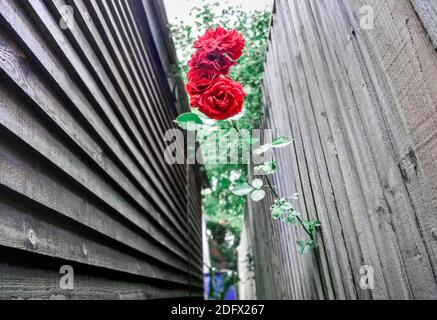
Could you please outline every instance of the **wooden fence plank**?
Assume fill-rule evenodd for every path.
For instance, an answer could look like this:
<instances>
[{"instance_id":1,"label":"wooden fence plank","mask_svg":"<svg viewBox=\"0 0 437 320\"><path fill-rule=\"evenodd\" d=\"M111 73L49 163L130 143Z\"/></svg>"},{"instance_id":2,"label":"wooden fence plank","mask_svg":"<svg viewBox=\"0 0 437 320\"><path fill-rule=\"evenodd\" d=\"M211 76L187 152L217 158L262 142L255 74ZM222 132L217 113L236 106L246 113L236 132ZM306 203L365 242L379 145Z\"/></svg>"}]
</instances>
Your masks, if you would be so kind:
<instances>
[{"instance_id":1,"label":"wooden fence plank","mask_svg":"<svg viewBox=\"0 0 437 320\"><path fill-rule=\"evenodd\" d=\"M273 153L279 167L273 178L281 195L289 196L295 192L300 194L299 207L305 219L320 219L322 225L318 239L320 246L315 252L304 257L298 255L290 244L302 236L301 231L283 226L267 217L271 200L268 196L263 203L248 206L244 231L252 239L255 264L256 292L258 298L324 299L437 299L435 262L437 215L436 197L437 111L436 77L437 55L432 43L436 13L428 2L401 0L317 1L276 0L265 66L263 99L265 118L262 128L270 128L275 136L293 135L294 146ZM372 266L375 286L374 290L364 290L360 285L361 277L360 268L365 265ZM373 28L367 29L361 25L362 7L371 5L375 13ZM265 247L271 247L272 256ZM269 275L273 268L276 274Z\"/></svg>"},{"instance_id":2,"label":"wooden fence plank","mask_svg":"<svg viewBox=\"0 0 437 320\"><path fill-rule=\"evenodd\" d=\"M172 90L184 86L179 80L164 73L177 58L168 33L163 3L142 2L131 3L107 0L96 2L77 0L32 0L25 2L0 0L0 202L1 298L136 299L202 295L201 203L200 192L202 176L197 165L190 167L186 164L170 166L164 160L164 132L175 127L173 119L188 108L186 97L176 97ZM74 291L63 292L56 280L60 264L71 264L77 268L79 283ZM65 9L72 9L74 24L63 28ZM36 246L27 239L30 227L36 237ZM39 265L30 265L30 261L42 261ZM154 36L148 24L153 25Z\"/></svg>"}]
</instances>

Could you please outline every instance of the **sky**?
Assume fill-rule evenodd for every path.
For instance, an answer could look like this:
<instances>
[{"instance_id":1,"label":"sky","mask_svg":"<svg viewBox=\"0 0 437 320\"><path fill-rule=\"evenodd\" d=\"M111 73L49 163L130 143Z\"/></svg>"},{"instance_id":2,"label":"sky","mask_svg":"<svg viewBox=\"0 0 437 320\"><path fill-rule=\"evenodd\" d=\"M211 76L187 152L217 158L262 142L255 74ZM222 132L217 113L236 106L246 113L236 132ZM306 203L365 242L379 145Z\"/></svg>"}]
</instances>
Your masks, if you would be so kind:
<instances>
[{"instance_id":1,"label":"sky","mask_svg":"<svg viewBox=\"0 0 437 320\"><path fill-rule=\"evenodd\" d=\"M187 23L192 24L194 19L191 17L189 15L191 8L198 6L203 6L204 3L211 4L219 2L223 5L229 4L230 6L241 5L243 9L248 11L253 10L260 10L264 9L267 5L271 5L272 0L225 0L227 1L219 0L163 0L166 7L168 19L170 23L173 23L182 20Z\"/></svg>"}]
</instances>

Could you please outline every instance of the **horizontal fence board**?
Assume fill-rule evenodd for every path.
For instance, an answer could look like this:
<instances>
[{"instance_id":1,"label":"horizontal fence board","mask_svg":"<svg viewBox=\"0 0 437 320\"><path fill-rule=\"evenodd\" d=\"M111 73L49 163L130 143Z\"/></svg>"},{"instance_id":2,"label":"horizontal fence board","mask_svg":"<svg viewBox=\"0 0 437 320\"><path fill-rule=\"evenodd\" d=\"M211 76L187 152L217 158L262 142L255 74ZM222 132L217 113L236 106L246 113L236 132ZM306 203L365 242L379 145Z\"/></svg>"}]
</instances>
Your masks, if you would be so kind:
<instances>
[{"instance_id":1,"label":"horizontal fence board","mask_svg":"<svg viewBox=\"0 0 437 320\"><path fill-rule=\"evenodd\" d=\"M177 297L187 297L191 294L201 295L201 290L195 289L189 290L187 286L163 283L154 281L142 281L135 277L126 277L115 272L107 272L101 269L91 269L83 265L22 252L17 252L4 247L1 251L0 262L0 282L2 286L0 293L0 299L50 299L54 300L73 299L101 299L103 295L109 299L147 299ZM70 265L75 271L74 290L64 290L60 288L61 276L60 267L64 265Z\"/></svg>"},{"instance_id":2,"label":"horizontal fence board","mask_svg":"<svg viewBox=\"0 0 437 320\"><path fill-rule=\"evenodd\" d=\"M11 273L0 278L0 298L109 298L132 299L202 295L201 186L202 177L198 166L168 165L164 160L164 132L175 127L173 120L177 114L187 109L186 97L176 98L171 89L184 87L180 80L169 78L163 72L176 62L174 48L167 30L167 24L162 4L150 1L145 2L61 0L48 1L34 0L19 2L6 0L0 2L0 185L3 193L0 197L1 228L0 249L8 254L2 257L1 268ZM79 285L75 291L60 293L53 280L57 273L41 264L41 269L28 267L26 258L20 258L14 267L6 265L17 256L75 264L83 273L78 277L89 283ZM74 25L70 28L61 28L66 8L74 11ZM28 229L33 227L38 243L32 247L26 239ZM95 275L99 272L106 274L105 279ZM165 52L156 39L165 43ZM153 25L153 36L149 24ZM99 284L92 290L93 283Z\"/></svg>"}]
</instances>

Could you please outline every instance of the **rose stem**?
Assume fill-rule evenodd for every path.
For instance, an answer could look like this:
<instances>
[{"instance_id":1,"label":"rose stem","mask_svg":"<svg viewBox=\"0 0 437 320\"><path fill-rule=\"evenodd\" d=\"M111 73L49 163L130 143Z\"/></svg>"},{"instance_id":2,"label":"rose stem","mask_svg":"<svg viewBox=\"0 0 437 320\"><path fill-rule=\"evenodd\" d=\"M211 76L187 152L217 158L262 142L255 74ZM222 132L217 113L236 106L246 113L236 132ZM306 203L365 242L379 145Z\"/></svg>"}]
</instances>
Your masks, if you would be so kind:
<instances>
[{"instance_id":1,"label":"rose stem","mask_svg":"<svg viewBox=\"0 0 437 320\"><path fill-rule=\"evenodd\" d=\"M269 188L275 199L275 200L279 200L281 198L280 197L277 192L274 188L272 184L268 175L264 175L265 178L268 184ZM295 216L302 227L309 236L311 240L314 240L314 237L312 233L308 230L299 216ZM238 128L235 121L228 121L230 120L226 121L231 124L231 125L237 132L240 136L241 137L242 137ZM257 164L255 163L255 165L259 165Z\"/></svg>"}]
</instances>

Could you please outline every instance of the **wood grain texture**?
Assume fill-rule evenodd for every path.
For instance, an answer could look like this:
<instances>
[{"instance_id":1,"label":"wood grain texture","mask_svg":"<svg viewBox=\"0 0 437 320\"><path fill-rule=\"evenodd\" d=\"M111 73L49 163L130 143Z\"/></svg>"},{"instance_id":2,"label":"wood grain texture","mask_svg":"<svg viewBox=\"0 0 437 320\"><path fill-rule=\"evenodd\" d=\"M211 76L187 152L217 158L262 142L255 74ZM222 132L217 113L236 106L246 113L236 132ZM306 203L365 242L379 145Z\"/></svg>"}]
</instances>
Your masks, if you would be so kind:
<instances>
[{"instance_id":1,"label":"wood grain texture","mask_svg":"<svg viewBox=\"0 0 437 320\"><path fill-rule=\"evenodd\" d=\"M410 0L423 25L426 29L435 49L437 50L437 2L430 0Z\"/></svg>"},{"instance_id":2,"label":"wood grain texture","mask_svg":"<svg viewBox=\"0 0 437 320\"><path fill-rule=\"evenodd\" d=\"M163 4L159 1L130 1L34 0L22 2L1 0L0 5L0 230L0 250L7 252L2 257L1 298L51 298L43 291L59 293L59 286L52 281L60 265L71 263L79 266L83 272L80 276L87 284L65 295L66 298L147 298L202 295L203 278L202 273L201 208L200 190L202 177L198 166L168 165L164 160L164 132L175 127L173 119L187 108L186 97L175 94L174 89L182 90L184 84L166 73L177 59L168 32ZM18 259L14 268L8 264L15 256L34 257L51 263L56 269L42 270L26 266L26 258ZM69 29L61 28L65 5L74 12L74 26ZM30 228L38 242L30 246L28 236ZM100 283L92 290L93 282ZM98 273L106 275L102 280Z\"/></svg>"},{"instance_id":3,"label":"wood grain texture","mask_svg":"<svg viewBox=\"0 0 437 320\"><path fill-rule=\"evenodd\" d=\"M295 140L293 146L273 152L279 169L273 178L280 194L287 197L296 192L301 195L296 205L306 219L319 219L322 224L319 239L320 246L315 253L303 256L297 253L295 241L305 236L302 230L272 220L268 214L272 199L267 198L262 204L249 204L245 220L245 235L253 242L257 297L272 299L437 299L437 236L437 188L436 184L437 164L437 54L433 45L435 13L431 2L400 0L368 1L362 0L308 1L276 0L265 65L264 88L264 128L272 128L274 136L291 135ZM374 270L375 290L363 290L360 286L360 267L369 264ZM363 29L360 23L363 13L359 10L366 5L372 6L375 12L373 29Z\"/></svg>"}]
</instances>

